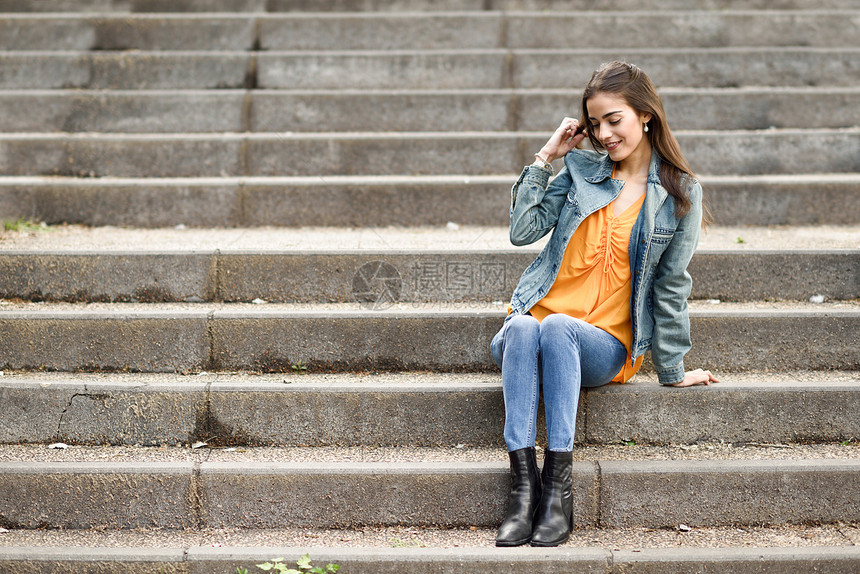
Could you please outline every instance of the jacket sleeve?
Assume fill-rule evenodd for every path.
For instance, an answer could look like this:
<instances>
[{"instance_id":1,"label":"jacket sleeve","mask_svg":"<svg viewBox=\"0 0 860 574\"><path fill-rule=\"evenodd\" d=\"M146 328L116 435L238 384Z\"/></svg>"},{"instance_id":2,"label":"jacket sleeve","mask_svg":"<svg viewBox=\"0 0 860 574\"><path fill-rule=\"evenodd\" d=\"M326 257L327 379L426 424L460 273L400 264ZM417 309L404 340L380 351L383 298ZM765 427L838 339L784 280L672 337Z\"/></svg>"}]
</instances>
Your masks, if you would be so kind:
<instances>
[{"instance_id":1,"label":"jacket sleeve","mask_svg":"<svg viewBox=\"0 0 860 574\"><path fill-rule=\"evenodd\" d=\"M697 247L702 223L702 189L697 181L690 188L691 209L681 220L673 235L656 268L653 289L654 330L652 340L652 358L660 384L669 385L682 381L685 375L684 357L691 347L689 312L687 300L692 290L692 279L686 269Z\"/></svg>"},{"instance_id":2,"label":"jacket sleeve","mask_svg":"<svg viewBox=\"0 0 860 574\"><path fill-rule=\"evenodd\" d=\"M525 168L512 189L510 215L510 239L512 244L519 246L531 244L543 237L555 227L566 197L572 183L570 175L566 167L562 169L556 177L549 181L551 171L532 165Z\"/></svg>"}]
</instances>

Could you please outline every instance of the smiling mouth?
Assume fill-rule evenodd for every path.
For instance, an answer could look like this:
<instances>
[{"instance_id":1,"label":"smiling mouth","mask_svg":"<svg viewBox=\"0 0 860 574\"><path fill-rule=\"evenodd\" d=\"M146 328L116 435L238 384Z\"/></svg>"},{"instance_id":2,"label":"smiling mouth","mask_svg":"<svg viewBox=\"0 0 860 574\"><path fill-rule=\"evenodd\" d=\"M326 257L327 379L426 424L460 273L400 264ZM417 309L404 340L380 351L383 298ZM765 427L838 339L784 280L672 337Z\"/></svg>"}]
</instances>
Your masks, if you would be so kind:
<instances>
[{"instance_id":1,"label":"smiling mouth","mask_svg":"<svg viewBox=\"0 0 860 574\"><path fill-rule=\"evenodd\" d=\"M605 148L610 151L615 149L619 146L621 142L610 142L612 143L608 143L604 144Z\"/></svg>"}]
</instances>

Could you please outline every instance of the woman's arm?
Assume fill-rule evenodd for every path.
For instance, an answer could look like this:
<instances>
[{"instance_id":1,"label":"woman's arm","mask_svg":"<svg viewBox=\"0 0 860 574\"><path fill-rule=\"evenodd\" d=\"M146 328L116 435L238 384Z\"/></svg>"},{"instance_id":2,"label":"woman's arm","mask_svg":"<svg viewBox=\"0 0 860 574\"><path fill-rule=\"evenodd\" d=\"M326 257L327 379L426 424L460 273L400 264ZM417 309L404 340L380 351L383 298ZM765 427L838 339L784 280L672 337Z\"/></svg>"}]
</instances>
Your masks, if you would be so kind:
<instances>
[{"instance_id":1,"label":"woman's arm","mask_svg":"<svg viewBox=\"0 0 860 574\"><path fill-rule=\"evenodd\" d=\"M579 122L572 118L565 118L537 155L535 162L524 170L511 190L510 229L510 240L515 245L526 245L536 241L548 233L555 225L572 182L566 167L550 183L549 179L552 174L551 162L563 156L575 147L585 137L581 134L575 135Z\"/></svg>"},{"instance_id":2,"label":"woman's arm","mask_svg":"<svg viewBox=\"0 0 860 574\"><path fill-rule=\"evenodd\" d=\"M565 167L550 183L551 171L535 165L526 167L512 190L510 217L510 242L518 246L531 244L541 238L554 228L571 184L570 176Z\"/></svg>"},{"instance_id":3,"label":"woman's arm","mask_svg":"<svg viewBox=\"0 0 860 574\"><path fill-rule=\"evenodd\" d=\"M687 267L697 247L701 227L702 213L702 191L699 183L695 182L690 189L691 206L689 212L682 218L656 268L653 289L654 332L652 338L652 358L661 384L673 385L685 382L684 357L691 347L689 315L687 300L691 292L692 282Z\"/></svg>"}]
</instances>

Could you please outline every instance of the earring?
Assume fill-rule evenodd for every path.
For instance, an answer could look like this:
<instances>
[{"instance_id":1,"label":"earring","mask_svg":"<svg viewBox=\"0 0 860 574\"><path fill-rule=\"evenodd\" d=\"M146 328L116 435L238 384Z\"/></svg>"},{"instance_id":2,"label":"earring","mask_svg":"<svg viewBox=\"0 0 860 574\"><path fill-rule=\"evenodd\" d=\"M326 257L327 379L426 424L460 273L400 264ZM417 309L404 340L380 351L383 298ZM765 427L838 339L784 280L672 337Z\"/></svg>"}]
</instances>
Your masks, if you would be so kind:
<instances>
[{"instance_id":1,"label":"earring","mask_svg":"<svg viewBox=\"0 0 860 574\"><path fill-rule=\"evenodd\" d=\"M644 131L646 134L649 130L649 129L647 122L645 125L644 123Z\"/></svg>"}]
</instances>

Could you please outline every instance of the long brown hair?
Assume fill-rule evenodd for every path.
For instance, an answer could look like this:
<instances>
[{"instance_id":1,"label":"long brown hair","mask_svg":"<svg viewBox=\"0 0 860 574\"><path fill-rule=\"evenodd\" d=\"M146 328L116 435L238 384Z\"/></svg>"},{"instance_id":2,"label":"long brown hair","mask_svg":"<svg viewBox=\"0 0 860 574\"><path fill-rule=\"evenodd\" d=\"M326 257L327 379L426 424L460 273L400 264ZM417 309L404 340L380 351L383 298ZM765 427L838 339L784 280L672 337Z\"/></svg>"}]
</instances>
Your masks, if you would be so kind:
<instances>
[{"instance_id":1,"label":"long brown hair","mask_svg":"<svg viewBox=\"0 0 860 574\"><path fill-rule=\"evenodd\" d=\"M622 97L636 112L651 114L652 118L648 121L649 130L646 134L661 160L660 175L661 184L674 199L677 217L682 217L688 212L691 206L684 179L695 179L694 175L666 121L663 105L654 85L646 73L634 65L618 61L613 61L603 65L594 72L584 91L582 98L582 120L587 127L587 135L595 150L604 150L603 145L596 138L588 118L587 102L589 98L600 92Z\"/></svg>"}]
</instances>

